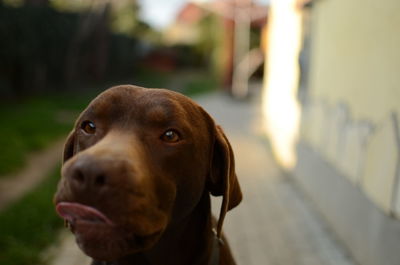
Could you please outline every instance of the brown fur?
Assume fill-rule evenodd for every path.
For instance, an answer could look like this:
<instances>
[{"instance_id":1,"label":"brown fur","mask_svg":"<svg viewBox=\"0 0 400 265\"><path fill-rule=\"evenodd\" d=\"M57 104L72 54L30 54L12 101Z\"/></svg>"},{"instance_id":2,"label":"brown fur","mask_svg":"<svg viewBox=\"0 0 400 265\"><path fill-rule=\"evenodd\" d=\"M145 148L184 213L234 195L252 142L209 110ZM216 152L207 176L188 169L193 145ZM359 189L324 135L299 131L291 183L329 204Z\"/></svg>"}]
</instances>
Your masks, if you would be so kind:
<instances>
[{"instance_id":1,"label":"brown fur","mask_svg":"<svg viewBox=\"0 0 400 265\"><path fill-rule=\"evenodd\" d=\"M78 244L85 253L94 259L92 264L169 265L205 265L209 263L213 239L210 205L210 193L215 196L224 196L217 229L219 235L226 212L240 203L242 196L235 172L232 148L222 130L204 110L194 102L181 94L161 89L148 89L127 85L110 88L95 98L79 117L73 130L70 134L65 145L62 175L55 198L55 203L66 202L75 202L96 208L107 216L118 226L114 230L98 225L83 225L73 228ZM220 265L231 265L235 264L226 242L220 249ZM173 143L163 141L161 137L169 128L178 131L181 137L180 141ZM96 123L96 134L87 134L81 128L82 122L88 120Z\"/></svg>"}]
</instances>

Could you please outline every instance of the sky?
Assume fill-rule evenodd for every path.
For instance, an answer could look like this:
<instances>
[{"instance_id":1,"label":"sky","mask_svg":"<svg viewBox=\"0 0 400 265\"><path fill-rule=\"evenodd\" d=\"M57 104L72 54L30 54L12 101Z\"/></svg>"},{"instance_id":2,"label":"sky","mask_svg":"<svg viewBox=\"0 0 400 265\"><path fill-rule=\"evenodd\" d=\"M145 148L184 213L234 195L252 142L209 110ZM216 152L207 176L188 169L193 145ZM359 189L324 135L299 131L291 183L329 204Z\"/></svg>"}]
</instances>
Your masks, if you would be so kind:
<instances>
[{"instance_id":1,"label":"sky","mask_svg":"<svg viewBox=\"0 0 400 265\"><path fill-rule=\"evenodd\" d=\"M152 26L157 29L162 29L166 27L171 24L175 16L179 10L184 4L188 2L188 0L138 0L141 8L141 18ZM255 2L262 4L265 4L269 2L268 0L256 0ZM208 0L195 0L198 2L204 2Z\"/></svg>"}]
</instances>

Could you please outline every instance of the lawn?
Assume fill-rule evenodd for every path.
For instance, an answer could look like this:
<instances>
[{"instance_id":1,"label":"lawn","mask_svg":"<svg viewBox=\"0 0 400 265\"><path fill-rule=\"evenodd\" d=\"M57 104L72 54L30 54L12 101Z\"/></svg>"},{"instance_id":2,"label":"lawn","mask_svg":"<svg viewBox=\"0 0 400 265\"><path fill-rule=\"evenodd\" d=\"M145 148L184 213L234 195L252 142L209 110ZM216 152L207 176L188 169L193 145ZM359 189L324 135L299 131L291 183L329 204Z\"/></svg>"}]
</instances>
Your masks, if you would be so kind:
<instances>
[{"instance_id":1,"label":"lawn","mask_svg":"<svg viewBox=\"0 0 400 265\"><path fill-rule=\"evenodd\" d=\"M202 75L195 78L193 78L189 80L184 84L181 92L186 95L192 97L202 94L214 91L217 89L218 85L217 86L217 81L211 77Z\"/></svg>"},{"instance_id":2,"label":"lawn","mask_svg":"<svg viewBox=\"0 0 400 265\"><path fill-rule=\"evenodd\" d=\"M32 98L16 103L1 104L0 109L0 123L2 126L0 129L0 145L3 149L0 153L0 176L11 173L24 166L27 153L42 149L47 146L54 140L66 134L71 128L74 120L78 114L88 103L92 95L81 96L65 95L48 95L40 97Z\"/></svg>"},{"instance_id":3,"label":"lawn","mask_svg":"<svg viewBox=\"0 0 400 265\"><path fill-rule=\"evenodd\" d=\"M44 263L40 258L41 252L50 244L56 240L58 230L63 226L63 220L56 215L52 201L53 194L54 194L59 177L59 166L57 170L53 173L40 185L22 198L16 203L10 206L0 213L0 264L25 265L32 264L39 265Z\"/></svg>"}]
</instances>

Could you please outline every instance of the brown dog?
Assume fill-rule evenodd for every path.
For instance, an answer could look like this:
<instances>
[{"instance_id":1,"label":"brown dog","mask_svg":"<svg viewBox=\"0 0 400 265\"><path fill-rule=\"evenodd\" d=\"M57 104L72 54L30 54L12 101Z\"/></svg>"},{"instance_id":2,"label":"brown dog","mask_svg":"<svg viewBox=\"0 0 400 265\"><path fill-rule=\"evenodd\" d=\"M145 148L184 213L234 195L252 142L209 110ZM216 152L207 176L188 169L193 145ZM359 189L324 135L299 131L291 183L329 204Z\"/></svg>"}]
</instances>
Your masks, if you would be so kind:
<instances>
[{"instance_id":1,"label":"brown dog","mask_svg":"<svg viewBox=\"0 0 400 265\"><path fill-rule=\"evenodd\" d=\"M162 89L148 89L127 85L110 88L95 98L77 120L74 130L70 134L65 145L62 171L62 175L55 198L56 209L60 216L64 218L74 234L78 245L86 254L94 259L92 264L169 265L235 265L227 243L220 239L223 220L226 212L240 203L242 196L234 169L234 158L230 144L222 131L202 108L190 99L180 94ZM210 195L223 196L220 217L213 234L214 222L210 210Z\"/></svg>"}]
</instances>

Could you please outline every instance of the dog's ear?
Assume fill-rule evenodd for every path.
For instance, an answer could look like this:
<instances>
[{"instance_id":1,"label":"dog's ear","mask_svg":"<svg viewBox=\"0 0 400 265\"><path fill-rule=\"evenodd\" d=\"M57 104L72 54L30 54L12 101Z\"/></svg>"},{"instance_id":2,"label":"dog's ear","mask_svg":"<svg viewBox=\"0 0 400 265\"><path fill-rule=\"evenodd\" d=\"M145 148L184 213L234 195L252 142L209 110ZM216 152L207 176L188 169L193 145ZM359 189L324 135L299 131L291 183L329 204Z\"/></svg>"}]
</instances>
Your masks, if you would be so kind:
<instances>
[{"instance_id":1,"label":"dog's ear","mask_svg":"<svg viewBox=\"0 0 400 265\"><path fill-rule=\"evenodd\" d=\"M239 185L235 171L235 164L233 151L231 146L221 127L219 126L215 126L215 138L213 150L213 154L211 166L211 170L209 180L208 187L212 195L217 196L223 196L227 198L227 210L230 210L236 206L241 202L242 196L241 190Z\"/></svg>"},{"instance_id":2,"label":"dog's ear","mask_svg":"<svg viewBox=\"0 0 400 265\"><path fill-rule=\"evenodd\" d=\"M64 145L63 156L63 164L75 154L75 130L72 130L69 134L66 141Z\"/></svg>"},{"instance_id":3,"label":"dog's ear","mask_svg":"<svg viewBox=\"0 0 400 265\"><path fill-rule=\"evenodd\" d=\"M235 164L233 151L231 146L221 127L219 126L214 126L214 132L215 138L213 148L210 176L209 175L207 186L212 195L217 196L223 196L217 231L218 236L220 236L223 221L227 211L229 211L240 203L242 199L242 194L235 171Z\"/></svg>"}]
</instances>

